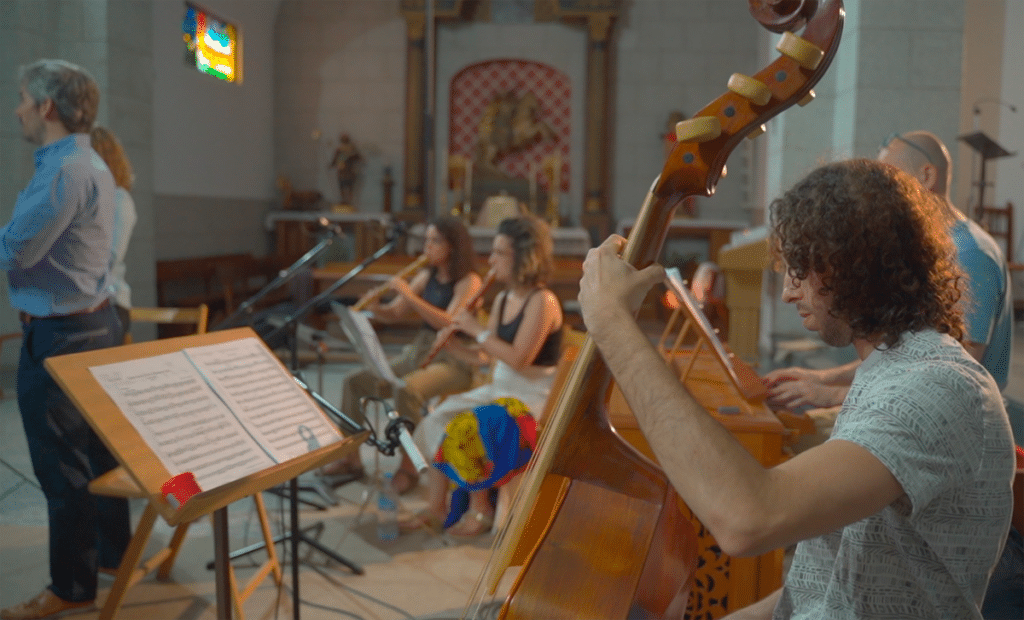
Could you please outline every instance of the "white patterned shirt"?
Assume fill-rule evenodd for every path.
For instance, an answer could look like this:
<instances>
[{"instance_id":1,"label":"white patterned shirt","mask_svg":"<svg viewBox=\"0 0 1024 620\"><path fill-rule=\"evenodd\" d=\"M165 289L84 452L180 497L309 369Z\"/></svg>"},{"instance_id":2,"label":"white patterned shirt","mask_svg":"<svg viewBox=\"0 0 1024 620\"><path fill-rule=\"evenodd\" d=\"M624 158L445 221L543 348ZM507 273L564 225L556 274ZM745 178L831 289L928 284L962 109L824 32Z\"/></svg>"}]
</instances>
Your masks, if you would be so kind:
<instances>
[{"instance_id":1,"label":"white patterned shirt","mask_svg":"<svg viewBox=\"0 0 1024 620\"><path fill-rule=\"evenodd\" d=\"M1014 471L1013 442L1001 396L991 376L952 338L932 331L905 334L892 349L873 351L859 367L829 440L845 440L863 446L884 464L898 480L906 494L880 512L831 533L799 543L774 618L857 619L942 619L979 618L986 585L1008 530L1012 502L1011 481Z\"/></svg>"}]
</instances>

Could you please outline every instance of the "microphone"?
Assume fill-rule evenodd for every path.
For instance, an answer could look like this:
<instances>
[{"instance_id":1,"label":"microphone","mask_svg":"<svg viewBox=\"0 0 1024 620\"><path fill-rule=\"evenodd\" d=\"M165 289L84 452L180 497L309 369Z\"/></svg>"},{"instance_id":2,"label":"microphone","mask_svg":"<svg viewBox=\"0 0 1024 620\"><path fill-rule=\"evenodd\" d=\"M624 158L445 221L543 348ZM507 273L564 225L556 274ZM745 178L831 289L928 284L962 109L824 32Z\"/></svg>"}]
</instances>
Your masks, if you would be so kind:
<instances>
[{"instance_id":1,"label":"microphone","mask_svg":"<svg viewBox=\"0 0 1024 620\"><path fill-rule=\"evenodd\" d=\"M345 236L340 225L341 224L333 223L325 217L322 216L318 218L317 223L320 228L331 232L335 236Z\"/></svg>"},{"instance_id":2,"label":"microphone","mask_svg":"<svg viewBox=\"0 0 1024 620\"><path fill-rule=\"evenodd\" d=\"M413 427L413 423L407 419L399 417L397 413L394 409L389 408L387 415L392 420L388 425L386 432L387 437L393 440L392 435L397 433L397 439L418 473L423 473L429 468L426 460L416 445L409 431Z\"/></svg>"}]
</instances>

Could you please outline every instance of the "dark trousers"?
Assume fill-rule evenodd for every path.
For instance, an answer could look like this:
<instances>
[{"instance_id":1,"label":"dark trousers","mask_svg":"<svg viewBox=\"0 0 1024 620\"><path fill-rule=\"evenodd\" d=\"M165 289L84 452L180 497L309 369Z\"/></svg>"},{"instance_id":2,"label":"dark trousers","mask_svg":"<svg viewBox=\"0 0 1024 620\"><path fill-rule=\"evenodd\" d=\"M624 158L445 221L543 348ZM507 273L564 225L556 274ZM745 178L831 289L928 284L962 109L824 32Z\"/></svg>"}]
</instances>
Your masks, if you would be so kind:
<instances>
[{"instance_id":1,"label":"dark trousers","mask_svg":"<svg viewBox=\"0 0 1024 620\"><path fill-rule=\"evenodd\" d=\"M70 400L57 385L43 366L47 357L114 346L123 342L122 328L113 308L109 305L92 313L33 320L23 326L23 339L17 379L18 402L34 471L47 501L49 522L50 588L57 596L69 601L86 601L95 599L97 566L117 567L130 539L129 508L126 500L93 496L87 489L88 482L113 468L118 464Z\"/></svg>"}]
</instances>

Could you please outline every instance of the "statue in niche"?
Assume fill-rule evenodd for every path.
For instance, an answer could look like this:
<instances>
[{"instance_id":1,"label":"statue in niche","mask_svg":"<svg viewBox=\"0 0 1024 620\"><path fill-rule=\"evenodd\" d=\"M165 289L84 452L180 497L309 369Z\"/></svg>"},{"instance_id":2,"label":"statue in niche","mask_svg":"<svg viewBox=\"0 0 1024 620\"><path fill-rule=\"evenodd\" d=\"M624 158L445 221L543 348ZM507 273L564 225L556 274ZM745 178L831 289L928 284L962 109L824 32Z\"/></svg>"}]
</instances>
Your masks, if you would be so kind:
<instances>
[{"instance_id":1,"label":"statue in niche","mask_svg":"<svg viewBox=\"0 0 1024 620\"><path fill-rule=\"evenodd\" d=\"M528 147L537 142L545 140L558 140L558 136L548 125L539 118L540 104L536 96L530 90L520 97L510 90L499 94L487 105L479 122L474 156L475 164L483 170L500 176L497 166L497 161L509 153Z\"/></svg>"},{"instance_id":2,"label":"statue in niche","mask_svg":"<svg viewBox=\"0 0 1024 620\"><path fill-rule=\"evenodd\" d=\"M354 190L361 168L363 157L347 133L342 133L339 137L339 144L335 151L329 167L336 170L340 196L340 205L353 205Z\"/></svg>"}]
</instances>

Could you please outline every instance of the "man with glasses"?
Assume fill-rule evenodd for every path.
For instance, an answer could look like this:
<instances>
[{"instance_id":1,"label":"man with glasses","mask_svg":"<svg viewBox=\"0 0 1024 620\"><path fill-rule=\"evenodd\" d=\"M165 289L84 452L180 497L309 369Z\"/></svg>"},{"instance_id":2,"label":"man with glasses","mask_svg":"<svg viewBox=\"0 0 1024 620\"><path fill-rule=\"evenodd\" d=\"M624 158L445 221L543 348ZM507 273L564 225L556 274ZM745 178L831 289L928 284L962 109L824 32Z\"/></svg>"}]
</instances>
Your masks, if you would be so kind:
<instances>
[{"instance_id":1,"label":"man with glasses","mask_svg":"<svg viewBox=\"0 0 1024 620\"><path fill-rule=\"evenodd\" d=\"M967 289L964 293L964 313L968 329L963 345L994 377L1001 391L1007 386L1012 345L1012 299L1007 261L994 239L978 225L955 208L949 198L949 188L951 177L951 160L947 149L938 137L926 131L914 131L903 134L892 134L883 142L877 159L911 174L928 190L944 198L955 224L950 231L957 249L958 260L967 277ZM842 403L859 362L854 362L833 369L821 370L789 368L772 371L766 375L773 404L792 408L837 406Z\"/></svg>"},{"instance_id":2,"label":"man with glasses","mask_svg":"<svg viewBox=\"0 0 1024 620\"><path fill-rule=\"evenodd\" d=\"M1013 331L1012 297L1007 262L998 245L989 234L953 206L949 198L951 161L947 148L936 135L923 131L913 131L903 134L891 133L881 145L878 160L896 167L915 177L923 187L943 198L954 223L950 231L957 251L957 259L966 277L962 303L966 329L962 346L992 374L1002 392L1008 383ZM819 370L785 368L766 374L772 405L794 408L839 406L844 400L861 361L831 369ZM1002 555L991 578L982 613L987 619L1020 618L1024 612L1024 599L1021 595L1021 575L1024 564L1024 545L1021 534L1011 527Z\"/></svg>"},{"instance_id":3,"label":"man with glasses","mask_svg":"<svg viewBox=\"0 0 1024 620\"><path fill-rule=\"evenodd\" d=\"M962 274L954 259L946 205L922 189L910 175L876 161L862 159L829 164L814 171L770 205L769 244L786 277L781 300L795 305L804 325L832 347L852 346L862 361L829 440L767 469L691 395L636 322L633 313L652 286L665 277L659 264L637 269L619 257L626 240L615 235L586 255L579 296L584 322L671 484L726 554L743 557L797 544L782 589L728 616L729 620L819 618L833 620L982 618L979 611L991 571L1003 545L1012 507L1013 444L996 382L958 342L966 332L956 290Z\"/></svg>"}]
</instances>

